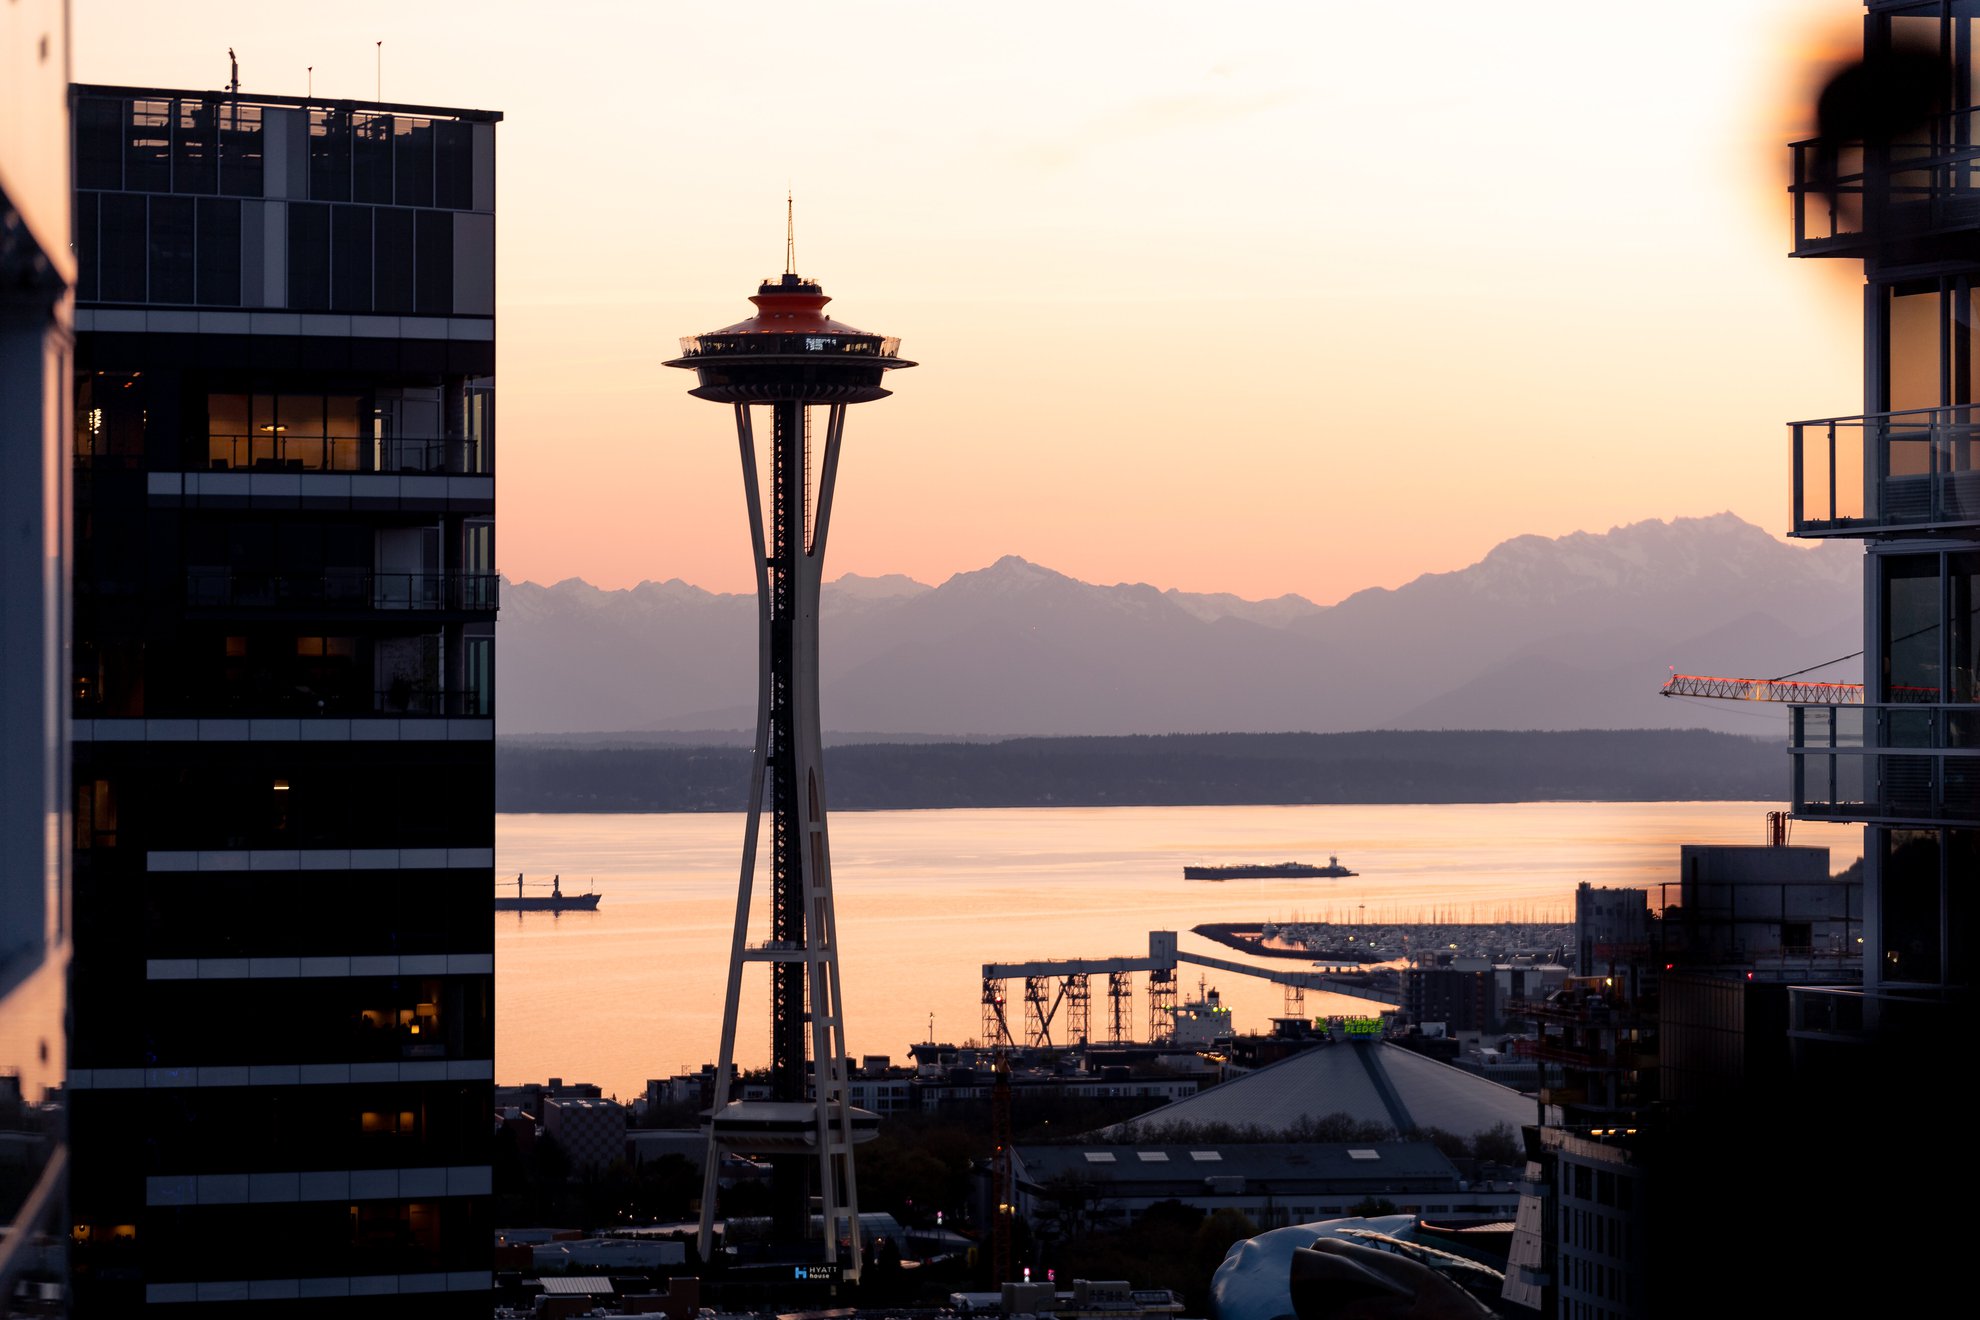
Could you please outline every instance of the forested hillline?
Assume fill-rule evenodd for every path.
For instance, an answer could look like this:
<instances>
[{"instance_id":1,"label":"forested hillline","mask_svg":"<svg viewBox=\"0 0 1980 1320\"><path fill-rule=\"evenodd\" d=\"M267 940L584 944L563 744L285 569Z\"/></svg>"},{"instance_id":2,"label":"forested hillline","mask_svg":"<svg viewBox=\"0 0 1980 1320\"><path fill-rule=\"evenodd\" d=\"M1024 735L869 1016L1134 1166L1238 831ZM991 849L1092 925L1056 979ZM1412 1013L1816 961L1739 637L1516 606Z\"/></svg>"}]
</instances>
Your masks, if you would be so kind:
<instances>
[{"instance_id":1,"label":"forested hillline","mask_svg":"<svg viewBox=\"0 0 1980 1320\"><path fill-rule=\"evenodd\" d=\"M1789 786L1789 761L1779 741L1694 730L1591 730L1567 732L1453 731L1024 738L988 743L867 743L832 747L825 753L832 810L862 810L1062 806L1355 804L1570 801L1780 800ZM497 752L497 809L506 812L665 812L742 811L746 805L750 753L738 747L563 746L503 742Z\"/></svg>"}]
</instances>

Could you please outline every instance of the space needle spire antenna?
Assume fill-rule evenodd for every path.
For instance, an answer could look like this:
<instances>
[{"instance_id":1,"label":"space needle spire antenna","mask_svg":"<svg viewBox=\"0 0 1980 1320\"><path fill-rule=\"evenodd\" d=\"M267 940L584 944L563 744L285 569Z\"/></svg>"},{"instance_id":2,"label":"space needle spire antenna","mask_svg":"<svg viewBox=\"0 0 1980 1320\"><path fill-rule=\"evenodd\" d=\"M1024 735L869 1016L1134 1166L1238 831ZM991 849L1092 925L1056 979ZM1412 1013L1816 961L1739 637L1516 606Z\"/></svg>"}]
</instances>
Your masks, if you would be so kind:
<instances>
[{"instance_id":1,"label":"space needle spire antenna","mask_svg":"<svg viewBox=\"0 0 1980 1320\"><path fill-rule=\"evenodd\" d=\"M898 356L899 342L828 318L822 288L795 272L790 198L787 193L786 271L763 281L752 298L754 317L681 342L681 356L665 365L696 372L693 396L731 407L738 442L757 590L759 678L754 750L714 1094L708 1124L699 1245L704 1262L711 1256L721 1163L732 1153L767 1157L771 1165L771 1245L785 1267L837 1266L845 1279L858 1279L863 1255L852 1147L876 1134L878 1115L852 1107L828 835L818 689L819 596L846 408L885 397L884 373L916 365ZM735 1043L744 968L761 963L770 974L770 1097L759 1101L736 1098ZM759 835L767 799L771 821L767 943L749 945ZM755 420L764 411L769 419L769 499L760 490ZM824 418L821 459L813 487L814 410ZM820 1202L822 1235L810 1230L812 1196Z\"/></svg>"},{"instance_id":2,"label":"space needle spire antenna","mask_svg":"<svg viewBox=\"0 0 1980 1320\"><path fill-rule=\"evenodd\" d=\"M785 275L792 275L796 273L794 254L794 217L792 191L787 190L787 230Z\"/></svg>"}]
</instances>

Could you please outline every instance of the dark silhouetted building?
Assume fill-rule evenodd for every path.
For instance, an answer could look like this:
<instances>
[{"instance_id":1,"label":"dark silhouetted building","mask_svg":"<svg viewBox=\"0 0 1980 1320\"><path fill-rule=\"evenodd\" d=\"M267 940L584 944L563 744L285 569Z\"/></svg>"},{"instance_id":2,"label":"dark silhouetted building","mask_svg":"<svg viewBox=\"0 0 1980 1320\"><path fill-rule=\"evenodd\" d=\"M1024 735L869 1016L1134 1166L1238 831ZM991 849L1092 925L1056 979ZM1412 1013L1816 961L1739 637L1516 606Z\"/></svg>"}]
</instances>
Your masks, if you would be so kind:
<instances>
[{"instance_id":1,"label":"dark silhouetted building","mask_svg":"<svg viewBox=\"0 0 1980 1320\"><path fill-rule=\"evenodd\" d=\"M1493 964L1482 958L1462 958L1443 964L1430 963L1408 967L1403 974L1404 1012L1413 1023L1441 1023L1449 1033L1495 1030L1499 1024Z\"/></svg>"},{"instance_id":2,"label":"dark silhouetted building","mask_svg":"<svg viewBox=\"0 0 1980 1320\"><path fill-rule=\"evenodd\" d=\"M1651 1307L1651 1282L1659 1266L1652 1253L1644 1208L1650 1196L1638 1129L1591 1128L1579 1131L1548 1125L1526 1128L1529 1156L1502 1295L1509 1314L1630 1320L1659 1313Z\"/></svg>"},{"instance_id":3,"label":"dark silhouetted building","mask_svg":"<svg viewBox=\"0 0 1980 1320\"><path fill-rule=\"evenodd\" d=\"M494 285L495 113L119 87L73 88L77 292L74 421L77 618L73 680L76 873L72 1075L73 1208L79 1315L475 1315L489 1312L493 1015Z\"/></svg>"},{"instance_id":4,"label":"dark silhouetted building","mask_svg":"<svg viewBox=\"0 0 1980 1320\"><path fill-rule=\"evenodd\" d=\"M1653 936L1648 890L1632 888L1602 888L1583 882L1577 886L1575 898L1576 928L1575 973L1585 976L1621 973L1641 966L1650 954ZM1632 984L1632 992L1644 987Z\"/></svg>"},{"instance_id":5,"label":"dark silhouetted building","mask_svg":"<svg viewBox=\"0 0 1980 1320\"><path fill-rule=\"evenodd\" d=\"M1661 929L1664 965L1658 989L1661 1094L1680 1109L1784 1085L1790 1069L1789 986L1857 987L1861 983L1863 912L1859 882L1830 874L1827 848L1776 846L1683 845L1677 901L1665 909Z\"/></svg>"}]
</instances>

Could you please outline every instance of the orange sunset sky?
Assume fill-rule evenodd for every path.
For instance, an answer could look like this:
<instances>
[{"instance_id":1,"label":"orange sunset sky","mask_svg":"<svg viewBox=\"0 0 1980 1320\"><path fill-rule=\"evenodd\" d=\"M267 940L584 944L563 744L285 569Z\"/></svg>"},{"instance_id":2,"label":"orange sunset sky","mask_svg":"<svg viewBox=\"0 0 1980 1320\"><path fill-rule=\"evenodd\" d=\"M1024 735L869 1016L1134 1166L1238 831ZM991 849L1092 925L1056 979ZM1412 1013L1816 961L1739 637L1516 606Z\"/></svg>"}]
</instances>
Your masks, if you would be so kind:
<instances>
[{"instance_id":1,"label":"orange sunset sky","mask_svg":"<svg viewBox=\"0 0 1980 1320\"><path fill-rule=\"evenodd\" d=\"M1856 32L1863 6L1844 0L1667 0L1659 5L1415 3L871 3L354 0L330 6L73 0L74 74L82 82L220 88L234 46L246 93L372 97L380 39L385 100L503 110L499 142L499 566L510 578L626 586L650 577L749 590L746 531L727 412L687 397L688 375L661 367L681 336L741 319L757 278L782 268L785 187L796 193L798 269L822 281L838 319L900 337L920 368L892 377L896 397L852 411L828 569L939 580L1011 552L1088 580L1332 601L1353 590L1464 566L1504 538L1729 509L1776 532L1788 522L1788 419L1861 412L1856 266L1788 259L1787 140L1805 131L1813 87Z\"/></svg>"}]
</instances>

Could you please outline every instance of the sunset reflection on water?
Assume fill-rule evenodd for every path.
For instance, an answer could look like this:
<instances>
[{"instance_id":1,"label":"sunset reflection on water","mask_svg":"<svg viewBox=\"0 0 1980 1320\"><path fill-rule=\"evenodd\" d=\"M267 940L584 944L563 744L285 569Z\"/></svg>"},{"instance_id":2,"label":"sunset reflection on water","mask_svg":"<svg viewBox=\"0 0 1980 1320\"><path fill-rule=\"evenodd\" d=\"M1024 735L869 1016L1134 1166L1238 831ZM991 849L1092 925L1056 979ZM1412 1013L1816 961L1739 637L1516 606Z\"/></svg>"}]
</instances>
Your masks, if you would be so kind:
<instances>
[{"instance_id":1,"label":"sunset reflection on water","mask_svg":"<svg viewBox=\"0 0 1980 1320\"><path fill-rule=\"evenodd\" d=\"M1286 960L1250 959L1187 931L1201 922L1246 921L1570 920L1575 884L1647 887L1675 881L1680 843L1763 843L1763 814L1778 803L1712 802L1011 809L837 813L830 820L850 1052L906 1058L907 1045L929 1037L959 1043L980 1035L980 964L990 961L1145 954L1150 929L1177 929L1184 950L1287 968ZM499 815L497 879L561 877L568 893L594 884L603 897L596 913L497 913L497 1081L588 1080L625 1099L646 1081L715 1059L743 826L740 814L684 815ZM1278 986L1183 965L1177 973L1184 998L1207 976L1242 1030L1263 1030L1284 1005ZM1331 853L1360 874L1353 878L1183 881L1185 863L1322 861ZM745 1067L767 1060L767 976L746 972L738 1052ZM1829 847L1833 872L1860 856L1860 828L1797 823L1793 843ZM1360 1001L1309 994L1307 1012L1343 1012ZM1134 1021L1146 1025L1146 989L1137 977Z\"/></svg>"}]
</instances>

